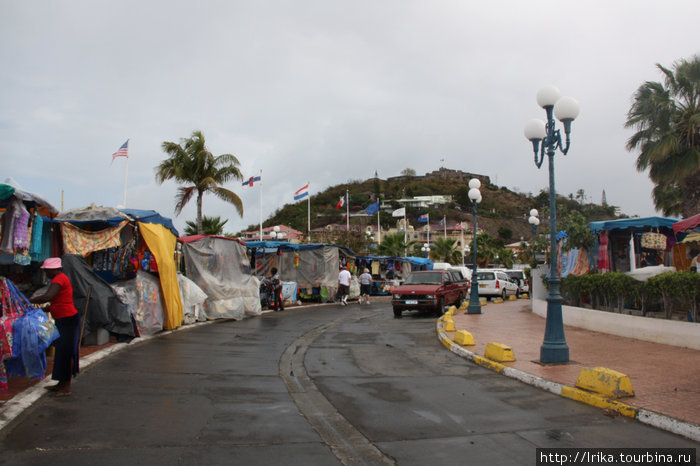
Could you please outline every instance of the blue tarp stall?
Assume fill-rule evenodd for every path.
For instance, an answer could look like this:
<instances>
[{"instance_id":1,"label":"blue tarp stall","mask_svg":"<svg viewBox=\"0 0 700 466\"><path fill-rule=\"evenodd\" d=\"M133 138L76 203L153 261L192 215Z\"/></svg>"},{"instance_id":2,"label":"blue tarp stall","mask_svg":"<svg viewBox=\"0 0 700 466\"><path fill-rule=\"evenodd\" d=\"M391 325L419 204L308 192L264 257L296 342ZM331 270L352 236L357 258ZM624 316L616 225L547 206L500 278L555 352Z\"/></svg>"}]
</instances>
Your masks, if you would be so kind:
<instances>
[{"instance_id":1,"label":"blue tarp stall","mask_svg":"<svg viewBox=\"0 0 700 466\"><path fill-rule=\"evenodd\" d=\"M316 243L304 244L298 244L280 241L247 241L246 245L250 258L252 273L259 277L269 277L271 268L276 267L283 283L296 282L299 296L303 298L318 297L325 300L334 297L337 288L339 268L342 263L350 263L354 261L355 253L347 247L331 244Z\"/></svg>"},{"instance_id":2,"label":"blue tarp stall","mask_svg":"<svg viewBox=\"0 0 700 466\"><path fill-rule=\"evenodd\" d=\"M672 251L676 241L673 231L673 225L679 220L674 218L658 217L645 217L643 218L630 218L590 222L589 227L594 234L600 235L607 234L608 238L607 254L613 271L629 272L641 266L672 265L673 260ZM652 248L643 247L642 235L651 233L659 234L665 236L665 248Z\"/></svg>"}]
</instances>

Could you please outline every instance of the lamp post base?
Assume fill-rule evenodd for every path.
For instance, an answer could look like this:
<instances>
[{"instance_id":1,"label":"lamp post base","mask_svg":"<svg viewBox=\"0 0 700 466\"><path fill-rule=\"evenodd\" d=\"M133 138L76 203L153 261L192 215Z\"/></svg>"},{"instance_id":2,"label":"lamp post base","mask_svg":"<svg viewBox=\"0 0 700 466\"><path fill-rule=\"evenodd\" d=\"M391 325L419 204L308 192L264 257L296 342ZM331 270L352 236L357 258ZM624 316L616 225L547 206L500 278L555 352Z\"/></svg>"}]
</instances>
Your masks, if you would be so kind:
<instances>
[{"instance_id":1,"label":"lamp post base","mask_svg":"<svg viewBox=\"0 0 700 466\"><path fill-rule=\"evenodd\" d=\"M480 314L482 313L481 309L481 305L478 294L478 289L475 294L474 286L479 286L472 284L472 291L470 294L470 299L467 311L467 314Z\"/></svg>"},{"instance_id":2,"label":"lamp post base","mask_svg":"<svg viewBox=\"0 0 700 466\"><path fill-rule=\"evenodd\" d=\"M541 363L569 363L569 349L565 342L563 343L550 343L546 342L541 345L540 360Z\"/></svg>"},{"instance_id":3,"label":"lamp post base","mask_svg":"<svg viewBox=\"0 0 700 466\"><path fill-rule=\"evenodd\" d=\"M566 343L562 311L562 298L559 292L559 281L558 277L550 281L550 294L547 298L547 316L544 340L541 347L540 360L541 363L565 363L569 362L569 348Z\"/></svg>"}]
</instances>

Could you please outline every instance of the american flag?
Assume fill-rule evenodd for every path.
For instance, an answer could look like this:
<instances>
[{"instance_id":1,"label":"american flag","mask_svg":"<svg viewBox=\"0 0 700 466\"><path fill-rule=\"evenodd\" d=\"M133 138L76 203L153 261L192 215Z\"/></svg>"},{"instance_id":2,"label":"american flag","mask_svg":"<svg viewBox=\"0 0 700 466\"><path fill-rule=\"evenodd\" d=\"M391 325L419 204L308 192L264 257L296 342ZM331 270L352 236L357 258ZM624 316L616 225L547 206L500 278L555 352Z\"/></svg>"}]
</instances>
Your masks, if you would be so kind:
<instances>
[{"instance_id":1,"label":"american flag","mask_svg":"<svg viewBox=\"0 0 700 466\"><path fill-rule=\"evenodd\" d=\"M129 140L127 139L116 152L112 154L112 163L116 157L127 157L128 159L128 146Z\"/></svg>"}]
</instances>

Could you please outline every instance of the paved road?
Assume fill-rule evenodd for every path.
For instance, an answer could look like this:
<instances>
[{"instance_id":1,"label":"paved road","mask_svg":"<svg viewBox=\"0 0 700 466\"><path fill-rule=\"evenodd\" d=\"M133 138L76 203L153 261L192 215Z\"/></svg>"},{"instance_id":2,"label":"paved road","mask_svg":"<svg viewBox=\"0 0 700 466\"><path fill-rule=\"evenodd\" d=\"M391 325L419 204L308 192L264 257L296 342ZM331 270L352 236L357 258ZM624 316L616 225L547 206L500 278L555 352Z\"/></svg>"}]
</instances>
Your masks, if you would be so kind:
<instances>
[{"instance_id":1,"label":"paved road","mask_svg":"<svg viewBox=\"0 0 700 466\"><path fill-rule=\"evenodd\" d=\"M469 363L444 349L435 336L435 318L413 314L394 320L388 303L377 303L370 306L329 306L295 309L238 322L224 321L170 334L126 348L83 372L74 384L73 397L60 399L43 398L3 431L0 440L0 464L278 464L293 465L362 464L434 464L440 461L463 464L535 464L536 447L697 447L695 443L626 418L605 416L601 410L552 395Z\"/></svg>"}]
</instances>

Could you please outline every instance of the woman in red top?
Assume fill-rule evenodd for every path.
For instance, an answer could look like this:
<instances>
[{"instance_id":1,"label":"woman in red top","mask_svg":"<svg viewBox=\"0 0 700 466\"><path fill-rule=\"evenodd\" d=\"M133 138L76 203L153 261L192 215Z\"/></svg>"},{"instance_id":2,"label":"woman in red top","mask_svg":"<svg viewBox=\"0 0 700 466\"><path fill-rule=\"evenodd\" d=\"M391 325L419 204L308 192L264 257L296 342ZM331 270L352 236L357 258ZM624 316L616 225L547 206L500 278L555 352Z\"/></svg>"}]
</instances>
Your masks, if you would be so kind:
<instances>
[{"instance_id":1,"label":"woman in red top","mask_svg":"<svg viewBox=\"0 0 700 466\"><path fill-rule=\"evenodd\" d=\"M60 337L54 342L55 350L52 379L59 381L56 385L46 386L48 390L53 391L55 396L67 396L71 394L71 377L77 375L79 368L79 314L73 303L73 289L70 280L62 271L61 258L50 258L45 260L41 267L51 281L49 288L44 294L31 298L30 303L41 303L50 302L50 312L55 321Z\"/></svg>"}]
</instances>

